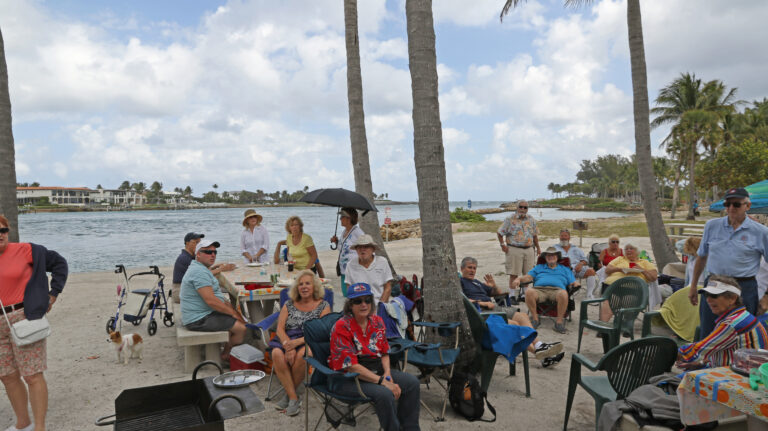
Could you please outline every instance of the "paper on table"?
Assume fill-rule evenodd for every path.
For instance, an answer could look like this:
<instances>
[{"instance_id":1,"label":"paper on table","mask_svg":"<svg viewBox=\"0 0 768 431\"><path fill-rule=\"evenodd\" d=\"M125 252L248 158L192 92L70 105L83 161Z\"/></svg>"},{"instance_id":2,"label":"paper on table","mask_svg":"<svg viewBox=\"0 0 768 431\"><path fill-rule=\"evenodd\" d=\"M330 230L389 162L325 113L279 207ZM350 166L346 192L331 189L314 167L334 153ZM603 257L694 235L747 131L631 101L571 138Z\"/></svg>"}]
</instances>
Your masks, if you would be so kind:
<instances>
[{"instance_id":1,"label":"paper on table","mask_svg":"<svg viewBox=\"0 0 768 431\"><path fill-rule=\"evenodd\" d=\"M642 273L643 271L642 269L638 268L623 268L622 270L625 274L634 273Z\"/></svg>"}]
</instances>

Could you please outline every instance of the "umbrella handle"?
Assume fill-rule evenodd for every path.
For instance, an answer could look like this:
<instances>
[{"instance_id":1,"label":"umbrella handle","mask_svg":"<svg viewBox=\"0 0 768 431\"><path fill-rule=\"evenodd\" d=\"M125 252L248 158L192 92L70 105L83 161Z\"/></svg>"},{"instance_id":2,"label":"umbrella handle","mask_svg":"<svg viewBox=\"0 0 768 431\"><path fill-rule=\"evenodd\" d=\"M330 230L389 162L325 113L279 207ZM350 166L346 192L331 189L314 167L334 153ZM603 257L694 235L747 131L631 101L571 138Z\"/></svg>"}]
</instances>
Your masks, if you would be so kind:
<instances>
[{"instance_id":1,"label":"umbrella handle","mask_svg":"<svg viewBox=\"0 0 768 431\"><path fill-rule=\"evenodd\" d=\"M339 217L339 211L337 211L337 221L336 219L335 227L334 236L337 236L338 225ZM331 250L337 250L338 246L338 243L331 242L330 247Z\"/></svg>"}]
</instances>

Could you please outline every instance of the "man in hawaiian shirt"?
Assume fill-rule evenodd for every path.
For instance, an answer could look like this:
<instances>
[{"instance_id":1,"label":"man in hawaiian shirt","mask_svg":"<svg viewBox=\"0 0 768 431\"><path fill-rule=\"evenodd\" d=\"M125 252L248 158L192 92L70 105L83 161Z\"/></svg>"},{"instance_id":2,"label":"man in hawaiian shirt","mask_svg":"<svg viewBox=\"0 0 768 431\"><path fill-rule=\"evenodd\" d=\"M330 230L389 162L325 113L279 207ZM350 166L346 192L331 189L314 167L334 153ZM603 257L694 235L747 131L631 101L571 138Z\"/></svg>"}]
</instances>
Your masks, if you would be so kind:
<instances>
[{"instance_id":1,"label":"man in hawaiian shirt","mask_svg":"<svg viewBox=\"0 0 768 431\"><path fill-rule=\"evenodd\" d=\"M505 219L497 234L502 251L506 254L505 265L506 272L509 276L509 289L514 292L513 282L519 276L525 275L535 266L536 258L541 251L538 239L538 230L536 222L532 216L528 215L528 203L524 200L517 202L517 209L515 214Z\"/></svg>"}]
</instances>

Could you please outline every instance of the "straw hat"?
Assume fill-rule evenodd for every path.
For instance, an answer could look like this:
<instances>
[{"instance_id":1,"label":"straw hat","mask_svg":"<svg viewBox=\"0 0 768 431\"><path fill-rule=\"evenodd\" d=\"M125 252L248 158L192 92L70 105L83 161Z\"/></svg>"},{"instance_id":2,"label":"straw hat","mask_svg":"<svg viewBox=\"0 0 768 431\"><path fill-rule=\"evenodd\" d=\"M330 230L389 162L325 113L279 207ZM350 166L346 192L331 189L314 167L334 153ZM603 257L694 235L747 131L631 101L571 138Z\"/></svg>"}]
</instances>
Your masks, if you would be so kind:
<instances>
[{"instance_id":1,"label":"straw hat","mask_svg":"<svg viewBox=\"0 0 768 431\"><path fill-rule=\"evenodd\" d=\"M243 226L248 227L247 223L247 219L251 217L256 217L257 219L257 224L259 224L262 222L263 218L260 214L257 214L254 209L249 209L245 211L243 220L242 222Z\"/></svg>"},{"instance_id":2,"label":"straw hat","mask_svg":"<svg viewBox=\"0 0 768 431\"><path fill-rule=\"evenodd\" d=\"M370 246L374 248L374 249L378 249L378 245L374 241L370 234L364 234L359 236L355 243L349 247L355 249L358 247L363 246Z\"/></svg>"}]
</instances>

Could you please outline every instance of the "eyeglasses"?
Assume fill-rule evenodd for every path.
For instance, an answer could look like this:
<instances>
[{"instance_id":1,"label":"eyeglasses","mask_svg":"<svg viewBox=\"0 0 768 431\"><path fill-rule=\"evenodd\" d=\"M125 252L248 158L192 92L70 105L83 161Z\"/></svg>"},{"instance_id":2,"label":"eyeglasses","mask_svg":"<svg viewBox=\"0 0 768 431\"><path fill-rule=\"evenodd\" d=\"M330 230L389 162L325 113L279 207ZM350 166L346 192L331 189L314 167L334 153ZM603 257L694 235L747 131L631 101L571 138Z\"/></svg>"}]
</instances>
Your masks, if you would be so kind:
<instances>
[{"instance_id":1,"label":"eyeglasses","mask_svg":"<svg viewBox=\"0 0 768 431\"><path fill-rule=\"evenodd\" d=\"M612 240L609 242L616 244L617 244L621 241L617 240Z\"/></svg>"},{"instance_id":2,"label":"eyeglasses","mask_svg":"<svg viewBox=\"0 0 768 431\"><path fill-rule=\"evenodd\" d=\"M372 304L374 299L370 296L365 296L367 297L355 298L350 300L351 305L360 305L364 302L367 304Z\"/></svg>"},{"instance_id":3,"label":"eyeglasses","mask_svg":"<svg viewBox=\"0 0 768 431\"><path fill-rule=\"evenodd\" d=\"M7 227L3 227L1 228L0 229L0 234L5 234L9 233L10 229Z\"/></svg>"},{"instance_id":4,"label":"eyeglasses","mask_svg":"<svg viewBox=\"0 0 768 431\"><path fill-rule=\"evenodd\" d=\"M217 254L217 250L201 250L198 252L203 253L209 255L215 255Z\"/></svg>"},{"instance_id":5,"label":"eyeglasses","mask_svg":"<svg viewBox=\"0 0 768 431\"><path fill-rule=\"evenodd\" d=\"M530 207L526 206L518 206L518 209L526 209L526 210Z\"/></svg>"},{"instance_id":6,"label":"eyeglasses","mask_svg":"<svg viewBox=\"0 0 768 431\"><path fill-rule=\"evenodd\" d=\"M735 208L739 208L741 207L743 203L741 202L729 202L727 201L722 204L726 207L728 207L732 206Z\"/></svg>"}]
</instances>

